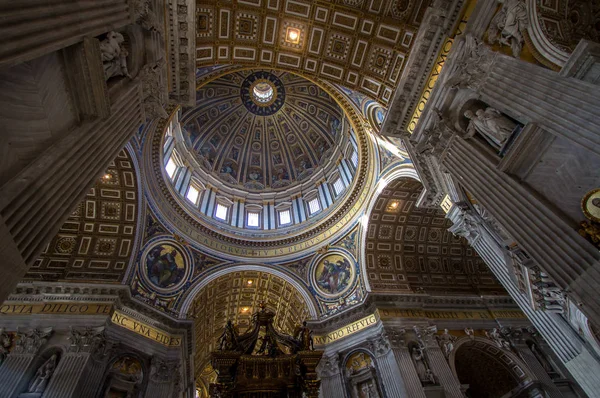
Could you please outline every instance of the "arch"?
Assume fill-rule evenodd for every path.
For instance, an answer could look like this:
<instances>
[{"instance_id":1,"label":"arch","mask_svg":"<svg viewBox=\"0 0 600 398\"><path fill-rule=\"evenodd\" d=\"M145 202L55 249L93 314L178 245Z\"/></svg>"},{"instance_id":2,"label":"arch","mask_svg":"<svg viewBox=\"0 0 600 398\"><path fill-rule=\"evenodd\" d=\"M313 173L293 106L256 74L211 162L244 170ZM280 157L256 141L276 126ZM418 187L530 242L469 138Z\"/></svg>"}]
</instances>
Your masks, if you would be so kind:
<instances>
[{"instance_id":1,"label":"arch","mask_svg":"<svg viewBox=\"0 0 600 398\"><path fill-rule=\"evenodd\" d=\"M254 314L264 306L275 314L273 326L282 334L293 335L299 325L310 317L316 317L316 311L312 302L307 299L306 292L294 279L279 271L262 265L238 265L217 271L204 278L193 290L193 294L188 295L186 309L189 318L202 320L194 323L194 338L195 342L194 369L195 379L201 379L198 384L205 384L211 373L206 371L210 366L210 353L219 349L219 339L227 322L231 321L242 334L251 327Z\"/></svg>"},{"instance_id":2,"label":"arch","mask_svg":"<svg viewBox=\"0 0 600 398\"><path fill-rule=\"evenodd\" d=\"M411 164L401 164L389 170L381 176L375 185L364 213L360 220L361 225L360 232L360 245L361 249L360 254L360 269L367 292L371 291L370 283L367 277L367 271L365 257L365 246L367 234L369 216L372 211L378 196L390 182L402 177L411 178L417 181L421 181L413 165Z\"/></svg>"},{"instance_id":3,"label":"arch","mask_svg":"<svg viewBox=\"0 0 600 398\"><path fill-rule=\"evenodd\" d=\"M363 251L362 255L363 272L369 282L368 287L371 292L390 293L412 293L416 292L442 294L489 294L500 293L504 291L484 262L463 238L452 235L447 229L452 225L441 209L417 208L416 204L423 190L422 183L412 178L401 177L379 186L375 193L370 212L363 220Z\"/></svg>"},{"instance_id":4,"label":"arch","mask_svg":"<svg viewBox=\"0 0 600 398\"><path fill-rule=\"evenodd\" d=\"M289 283L299 292L304 299L309 311L310 316L316 319L319 315L316 304L312 295L303 282L296 277L270 266L262 264L245 264L241 265L227 266L226 267L215 271L205 276L194 285L189 288L180 310L179 317L184 319L191 308L192 302L198 293L211 282L220 277L231 273L245 271L256 271L268 273L278 277Z\"/></svg>"},{"instance_id":5,"label":"arch","mask_svg":"<svg viewBox=\"0 0 600 398\"><path fill-rule=\"evenodd\" d=\"M370 350L361 347L351 350L346 354L341 362L343 370L343 377L346 381L347 391L350 397L357 397L359 389L363 388L372 389L374 383L378 396L382 397L384 389L381 379L376 357ZM349 361L354 358L356 363L349 368ZM368 361L363 360L366 355ZM363 354L362 359L359 354ZM364 363L360 363L361 359Z\"/></svg>"},{"instance_id":6,"label":"arch","mask_svg":"<svg viewBox=\"0 0 600 398\"><path fill-rule=\"evenodd\" d=\"M488 375L484 372L491 370L496 369L496 375L503 374L501 379L506 385L504 390L500 387L492 387L490 392L497 393L497 395L483 395L480 390L479 394L474 396L485 398L498 398L515 388L524 382L528 381L535 380L535 376L519 358L513 353L507 350L501 349L487 339L477 336L473 338L469 337L462 337L455 342L454 350L450 354L448 359L452 372L461 384L469 384L466 380L474 380L478 383ZM468 366L467 362L471 362L476 370L481 370L480 379L470 379L466 378ZM478 366L476 361L485 359L486 366ZM470 387L477 391L483 387L478 384ZM470 361L466 361L468 351L473 351ZM498 365L492 369L492 364ZM458 359L459 365L457 370L457 361ZM476 373L471 369L470 373ZM487 383L492 383L489 379ZM513 383L509 384L512 379Z\"/></svg>"}]
</instances>

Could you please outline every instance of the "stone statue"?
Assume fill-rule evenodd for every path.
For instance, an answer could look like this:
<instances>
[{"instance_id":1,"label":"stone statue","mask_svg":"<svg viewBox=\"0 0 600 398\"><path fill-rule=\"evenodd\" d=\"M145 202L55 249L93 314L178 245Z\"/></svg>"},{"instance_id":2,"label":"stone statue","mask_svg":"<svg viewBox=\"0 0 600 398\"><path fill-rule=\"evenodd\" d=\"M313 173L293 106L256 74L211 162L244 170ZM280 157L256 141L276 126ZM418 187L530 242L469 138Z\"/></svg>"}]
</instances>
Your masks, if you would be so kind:
<instances>
[{"instance_id":1,"label":"stone statue","mask_svg":"<svg viewBox=\"0 0 600 398\"><path fill-rule=\"evenodd\" d=\"M465 334L472 340L474 340L475 339L474 332L473 328L468 327L464 329Z\"/></svg>"},{"instance_id":2,"label":"stone statue","mask_svg":"<svg viewBox=\"0 0 600 398\"><path fill-rule=\"evenodd\" d=\"M58 358L55 353L51 358L46 361L37 371L27 391L29 393L42 393L44 392L53 373L56 368Z\"/></svg>"},{"instance_id":3,"label":"stone statue","mask_svg":"<svg viewBox=\"0 0 600 398\"><path fill-rule=\"evenodd\" d=\"M420 340L417 344L412 346L411 355L416 370L420 380L424 383L430 383L435 384L435 379L427 361L425 350L425 344Z\"/></svg>"},{"instance_id":4,"label":"stone statue","mask_svg":"<svg viewBox=\"0 0 600 398\"><path fill-rule=\"evenodd\" d=\"M448 329L444 329L444 333L440 336L436 336L438 339L438 341L443 352L446 358L448 358L451 353L454 349L454 342L458 339L454 336L450 335Z\"/></svg>"},{"instance_id":5,"label":"stone statue","mask_svg":"<svg viewBox=\"0 0 600 398\"><path fill-rule=\"evenodd\" d=\"M492 330L488 332L488 331L485 332L486 336L495 343L498 348L505 349L510 349L510 344L500 333L497 328L493 328Z\"/></svg>"},{"instance_id":6,"label":"stone statue","mask_svg":"<svg viewBox=\"0 0 600 398\"><path fill-rule=\"evenodd\" d=\"M494 108L488 107L485 110L481 109L477 110L474 115L472 110L465 111L464 116L470 120L467 130L466 138L472 138L477 132L481 135L494 147L499 150L511 135L517 125Z\"/></svg>"},{"instance_id":7,"label":"stone statue","mask_svg":"<svg viewBox=\"0 0 600 398\"><path fill-rule=\"evenodd\" d=\"M314 350L314 343L312 335L312 331L307 327L307 323L308 322L304 321L302 326L297 328L295 335L296 339L300 341L300 350L305 351Z\"/></svg>"},{"instance_id":8,"label":"stone statue","mask_svg":"<svg viewBox=\"0 0 600 398\"><path fill-rule=\"evenodd\" d=\"M222 334L219 339L219 350L234 350L237 345L237 332L231 320L228 320L224 330Z\"/></svg>"},{"instance_id":9,"label":"stone statue","mask_svg":"<svg viewBox=\"0 0 600 398\"><path fill-rule=\"evenodd\" d=\"M511 46L513 57L519 57L523 46L524 41L523 32L527 29L528 21L527 8L523 0L505 0L502 8L492 20L488 33L488 41L492 44L499 43L502 45Z\"/></svg>"},{"instance_id":10,"label":"stone statue","mask_svg":"<svg viewBox=\"0 0 600 398\"><path fill-rule=\"evenodd\" d=\"M106 80L115 76L126 76L131 78L127 68L126 58L128 54L128 52L123 45L124 41L123 35L117 32L112 31L107 34L105 39L100 42L100 48L104 71Z\"/></svg>"},{"instance_id":11,"label":"stone statue","mask_svg":"<svg viewBox=\"0 0 600 398\"><path fill-rule=\"evenodd\" d=\"M444 84L452 88L468 88L474 91L478 91L479 87L483 84L488 73L492 66L496 54L490 50L488 46L483 43L477 38L471 34L466 34L462 40L462 45L456 53L454 64L457 66L449 76ZM459 43L456 41L454 47Z\"/></svg>"}]
</instances>

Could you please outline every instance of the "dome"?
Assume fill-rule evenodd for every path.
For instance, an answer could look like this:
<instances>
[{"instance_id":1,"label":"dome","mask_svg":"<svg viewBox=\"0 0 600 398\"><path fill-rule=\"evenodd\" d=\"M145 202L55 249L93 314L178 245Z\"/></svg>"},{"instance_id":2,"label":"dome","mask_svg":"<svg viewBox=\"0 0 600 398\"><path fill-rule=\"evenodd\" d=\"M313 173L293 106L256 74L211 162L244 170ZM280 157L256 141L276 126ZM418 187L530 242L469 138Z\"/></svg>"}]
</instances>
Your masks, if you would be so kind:
<instances>
[{"instance_id":1,"label":"dome","mask_svg":"<svg viewBox=\"0 0 600 398\"><path fill-rule=\"evenodd\" d=\"M229 74L208 83L197 91L197 103L202 105L183 113L181 122L188 151L192 154L203 171L219 180L228 187L253 192L262 192L289 188L307 179L325 165L330 158L341 130L343 111L333 98L318 86L302 77L286 72L248 70Z\"/></svg>"}]
</instances>

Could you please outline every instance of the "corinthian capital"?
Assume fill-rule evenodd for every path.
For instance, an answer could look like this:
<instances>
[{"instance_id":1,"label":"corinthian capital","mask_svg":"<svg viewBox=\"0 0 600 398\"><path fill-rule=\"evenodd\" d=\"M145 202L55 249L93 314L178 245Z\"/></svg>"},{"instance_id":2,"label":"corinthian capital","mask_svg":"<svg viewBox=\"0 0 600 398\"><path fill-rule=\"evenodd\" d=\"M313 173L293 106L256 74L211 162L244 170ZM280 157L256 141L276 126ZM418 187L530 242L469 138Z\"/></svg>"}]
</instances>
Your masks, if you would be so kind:
<instances>
[{"instance_id":1,"label":"corinthian capital","mask_svg":"<svg viewBox=\"0 0 600 398\"><path fill-rule=\"evenodd\" d=\"M36 354L38 351L47 341L52 332L52 327L51 327L41 329L35 328L27 332L22 332L17 329L17 338L16 345L13 351L18 354Z\"/></svg>"},{"instance_id":2,"label":"corinthian capital","mask_svg":"<svg viewBox=\"0 0 600 398\"><path fill-rule=\"evenodd\" d=\"M105 341L104 330L104 326L99 327L88 327L76 329L72 328L70 330L70 335L68 338L70 342L69 352L86 352L90 353L104 345Z\"/></svg>"}]
</instances>

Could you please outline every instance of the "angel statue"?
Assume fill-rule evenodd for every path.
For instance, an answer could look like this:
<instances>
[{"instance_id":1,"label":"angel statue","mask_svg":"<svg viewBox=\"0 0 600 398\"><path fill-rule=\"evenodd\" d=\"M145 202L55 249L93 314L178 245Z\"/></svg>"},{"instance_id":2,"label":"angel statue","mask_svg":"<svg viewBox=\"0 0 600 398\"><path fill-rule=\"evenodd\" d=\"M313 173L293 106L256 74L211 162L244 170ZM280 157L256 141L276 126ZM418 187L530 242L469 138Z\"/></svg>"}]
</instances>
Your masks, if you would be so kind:
<instances>
[{"instance_id":1,"label":"angel statue","mask_svg":"<svg viewBox=\"0 0 600 398\"><path fill-rule=\"evenodd\" d=\"M524 38L524 33L528 25L528 21L527 8L523 0L505 0L503 7L496 15L491 22L488 32L488 40L490 44L500 43L502 45L510 46L514 57L519 57L523 46Z\"/></svg>"},{"instance_id":2,"label":"angel statue","mask_svg":"<svg viewBox=\"0 0 600 398\"><path fill-rule=\"evenodd\" d=\"M219 339L219 350L234 350L237 345L237 339L238 333L236 329L231 320L228 320L224 330Z\"/></svg>"},{"instance_id":3,"label":"angel statue","mask_svg":"<svg viewBox=\"0 0 600 398\"><path fill-rule=\"evenodd\" d=\"M497 110L491 107L484 109L479 109L474 114L472 110L466 110L464 116L470 120L467 129L467 133L465 138L471 138L478 132L490 145L499 150L500 150L511 135L517 124L513 122Z\"/></svg>"},{"instance_id":4,"label":"angel statue","mask_svg":"<svg viewBox=\"0 0 600 398\"><path fill-rule=\"evenodd\" d=\"M302 325L297 327L294 334L295 338L300 342L300 350L305 351L314 350L314 343L312 335L312 331L307 327L307 323L305 320Z\"/></svg>"}]
</instances>

